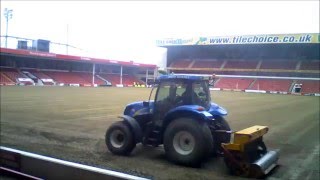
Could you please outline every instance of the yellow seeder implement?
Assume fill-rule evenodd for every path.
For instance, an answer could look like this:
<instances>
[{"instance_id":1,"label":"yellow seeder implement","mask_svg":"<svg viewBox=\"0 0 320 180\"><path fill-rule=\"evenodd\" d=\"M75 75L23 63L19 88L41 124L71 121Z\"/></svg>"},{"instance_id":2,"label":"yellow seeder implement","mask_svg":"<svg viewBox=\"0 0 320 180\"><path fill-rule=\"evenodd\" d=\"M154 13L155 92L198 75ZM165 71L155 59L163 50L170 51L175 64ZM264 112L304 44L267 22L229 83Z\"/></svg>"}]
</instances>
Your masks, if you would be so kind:
<instances>
[{"instance_id":1,"label":"yellow seeder implement","mask_svg":"<svg viewBox=\"0 0 320 180\"><path fill-rule=\"evenodd\" d=\"M252 177L256 178L261 177L269 173L277 164L279 157L278 151L268 151L262 139L264 134L268 132L268 126L260 126L256 125L233 133L233 138L230 143L222 143L222 147L224 152L224 160L231 173L238 176Z\"/></svg>"}]
</instances>

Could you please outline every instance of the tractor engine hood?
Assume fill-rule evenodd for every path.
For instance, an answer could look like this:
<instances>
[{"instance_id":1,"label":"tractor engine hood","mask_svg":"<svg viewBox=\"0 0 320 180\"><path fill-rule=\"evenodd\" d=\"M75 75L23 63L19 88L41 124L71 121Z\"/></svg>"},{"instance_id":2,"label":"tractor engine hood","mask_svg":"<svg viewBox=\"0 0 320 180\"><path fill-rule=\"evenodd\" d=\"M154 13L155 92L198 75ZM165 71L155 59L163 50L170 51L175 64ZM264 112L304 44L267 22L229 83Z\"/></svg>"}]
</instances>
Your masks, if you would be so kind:
<instances>
[{"instance_id":1,"label":"tractor engine hood","mask_svg":"<svg viewBox=\"0 0 320 180\"><path fill-rule=\"evenodd\" d=\"M214 116L214 115L223 116L224 116L228 114L227 110L215 103L211 103L210 107L208 111L208 112Z\"/></svg>"},{"instance_id":2,"label":"tractor engine hood","mask_svg":"<svg viewBox=\"0 0 320 180\"><path fill-rule=\"evenodd\" d=\"M127 105L124 111L124 115L129 115L127 116L133 117L139 115L150 114L152 112L154 105L154 101L139 101L137 102L131 103ZM144 102L149 103L149 105L148 106L144 106Z\"/></svg>"}]
</instances>

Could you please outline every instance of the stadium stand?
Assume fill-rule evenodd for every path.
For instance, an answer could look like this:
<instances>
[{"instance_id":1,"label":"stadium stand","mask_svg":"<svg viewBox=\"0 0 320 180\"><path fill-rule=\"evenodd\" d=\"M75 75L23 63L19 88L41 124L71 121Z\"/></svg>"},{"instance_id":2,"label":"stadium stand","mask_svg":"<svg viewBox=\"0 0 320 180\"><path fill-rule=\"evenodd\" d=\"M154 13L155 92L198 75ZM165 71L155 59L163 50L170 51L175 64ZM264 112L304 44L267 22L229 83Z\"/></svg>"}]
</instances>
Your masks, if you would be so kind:
<instances>
[{"instance_id":1,"label":"stadium stand","mask_svg":"<svg viewBox=\"0 0 320 180\"><path fill-rule=\"evenodd\" d=\"M184 59L176 61L171 64L172 67L187 68L190 64L192 61L188 59Z\"/></svg>"},{"instance_id":2,"label":"stadium stand","mask_svg":"<svg viewBox=\"0 0 320 180\"><path fill-rule=\"evenodd\" d=\"M34 49L33 46L26 49L22 49L18 47L8 48L1 47L0 53L1 57L0 65L1 71L1 85L6 85L6 83L13 83L20 85L26 85L26 83L20 82L28 80L32 85L40 86L44 85L75 86L109 86L112 84L107 80L111 78L115 85L120 84L120 78L125 85L133 85L134 81L143 83L138 79L154 79L155 74L157 67L155 64L151 64L137 63L131 60L129 61L124 61L107 59L103 59L95 57L82 56L67 54L57 54L51 51L42 51L38 49ZM112 75L106 79L99 77L99 72L111 73ZM10 39L16 42L24 38L10 37ZM28 41L33 41L29 39L25 39ZM94 78L94 84L91 83ZM93 78L93 73L96 76ZM143 72L139 74L136 72ZM54 50L58 50L55 47Z\"/></svg>"},{"instance_id":3,"label":"stadium stand","mask_svg":"<svg viewBox=\"0 0 320 180\"><path fill-rule=\"evenodd\" d=\"M124 76L123 80L123 84L126 86L131 86L135 83L133 82L139 82L140 84L144 84L144 82L143 82L137 78L132 75L124 75L123 78Z\"/></svg>"},{"instance_id":4,"label":"stadium stand","mask_svg":"<svg viewBox=\"0 0 320 180\"><path fill-rule=\"evenodd\" d=\"M3 69L1 70L3 74L4 74L11 80L15 82L16 82L18 78L26 78L24 75L20 74L17 70L12 68L13 69L9 68L5 68L7 69Z\"/></svg>"},{"instance_id":5,"label":"stadium stand","mask_svg":"<svg viewBox=\"0 0 320 180\"><path fill-rule=\"evenodd\" d=\"M212 60L208 59L206 60L195 60L194 64L193 64L192 68L221 68L222 65L224 61L220 61L211 59Z\"/></svg>"},{"instance_id":6,"label":"stadium stand","mask_svg":"<svg viewBox=\"0 0 320 180\"><path fill-rule=\"evenodd\" d=\"M41 80L44 85L54 85L54 81L50 82L44 81L47 80L53 80L52 78L40 71L39 71L32 69L27 69L29 70L25 70L27 71L32 74L32 75L36 77L40 80Z\"/></svg>"},{"instance_id":7,"label":"stadium stand","mask_svg":"<svg viewBox=\"0 0 320 180\"><path fill-rule=\"evenodd\" d=\"M229 89L233 89L244 90L248 88L249 86L253 81L253 79L237 78L221 78L220 80L216 82L215 86L216 88Z\"/></svg>"},{"instance_id":8,"label":"stadium stand","mask_svg":"<svg viewBox=\"0 0 320 180\"><path fill-rule=\"evenodd\" d=\"M120 84L120 78L118 74L111 74L99 73L98 75L107 80L110 82L111 82L111 83L113 86L117 84Z\"/></svg>"},{"instance_id":9,"label":"stadium stand","mask_svg":"<svg viewBox=\"0 0 320 180\"><path fill-rule=\"evenodd\" d=\"M316 81L304 80L299 80L301 81L297 81L297 83L302 84L301 93L320 93L320 81Z\"/></svg>"},{"instance_id":10,"label":"stadium stand","mask_svg":"<svg viewBox=\"0 0 320 180\"><path fill-rule=\"evenodd\" d=\"M44 73L48 75L49 77L53 77L51 78L58 83L71 84L89 85L92 83L83 79L76 73L72 72L67 72L49 71L44 71Z\"/></svg>"},{"instance_id":11,"label":"stadium stand","mask_svg":"<svg viewBox=\"0 0 320 180\"><path fill-rule=\"evenodd\" d=\"M241 61L229 60L224 67L224 68L243 69L256 69L257 65L258 65L258 61Z\"/></svg>"},{"instance_id":12,"label":"stadium stand","mask_svg":"<svg viewBox=\"0 0 320 180\"><path fill-rule=\"evenodd\" d=\"M294 70L296 69L297 61L291 60L265 60L263 61L262 62L262 63L260 67L260 69L277 69L290 70Z\"/></svg>"},{"instance_id":13,"label":"stadium stand","mask_svg":"<svg viewBox=\"0 0 320 180\"><path fill-rule=\"evenodd\" d=\"M1 71L3 75L3 77L6 77L10 79L11 81L17 83L15 84L19 84L23 83L25 85L33 85L33 84L32 80L28 78L28 77L21 73L16 69L14 68L1 68Z\"/></svg>"},{"instance_id":14,"label":"stadium stand","mask_svg":"<svg viewBox=\"0 0 320 180\"><path fill-rule=\"evenodd\" d=\"M314 60L312 61L302 61L300 68L300 70L319 70L320 68L320 60Z\"/></svg>"},{"instance_id":15,"label":"stadium stand","mask_svg":"<svg viewBox=\"0 0 320 180\"><path fill-rule=\"evenodd\" d=\"M250 89L257 90L274 91L289 92L289 89L292 83L292 80L279 80L263 79L259 79L255 81L255 82Z\"/></svg>"},{"instance_id":16,"label":"stadium stand","mask_svg":"<svg viewBox=\"0 0 320 180\"><path fill-rule=\"evenodd\" d=\"M90 84L91 84L92 80L92 73L88 72L73 72L73 74L78 76ZM101 85L103 85L107 83L98 77L96 75L94 79L94 84Z\"/></svg>"},{"instance_id":17,"label":"stadium stand","mask_svg":"<svg viewBox=\"0 0 320 180\"><path fill-rule=\"evenodd\" d=\"M125 86L133 86L134 82L139 82L140 84L144 84L143 82L134 76L133 75L123 74L122 79L123 77L122 82L122 84ZM109 74L99 73L99 77L100 76L105 79L112 83L113 87L114 86L118 84L120 84L120 78L119 74Z\"/></svg>"},{"instance_id":18,"label":"stadium stand","mask_svg":"<svg viewBox=\"0 0 320 180\"><path fill-rule=\"evenodd\" d=\"M9 84L13 85L16 83L13 81L4 74L1 72L0 73L0 84L5 85L9 85Z\"/></svg>"}]
</instances>

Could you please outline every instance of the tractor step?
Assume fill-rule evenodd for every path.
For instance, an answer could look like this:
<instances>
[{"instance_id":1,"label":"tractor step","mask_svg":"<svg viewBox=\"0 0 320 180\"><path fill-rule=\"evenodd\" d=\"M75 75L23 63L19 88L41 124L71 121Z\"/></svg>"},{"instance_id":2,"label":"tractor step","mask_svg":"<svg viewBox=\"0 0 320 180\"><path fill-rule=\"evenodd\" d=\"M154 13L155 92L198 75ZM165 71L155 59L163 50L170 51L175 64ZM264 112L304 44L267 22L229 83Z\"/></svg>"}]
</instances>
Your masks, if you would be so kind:
<instances>
[{"instance_id":1,"label":"tractor step","mask_svg":"<svg viewBox=\"0 0 320 180\"><path fill-rule=\"evenodd\" d=\"M143 142L144 145L150 145L156 147L160 144L159 141L159 139L161 131L160 127L156 126L154 126L152 127L151 123L149 128L153 128L152 129L147 135L144 141Z\"/></svg>"},{"instance_id":2,"label":"tractor step","mask_svg":"<svg viewBox=\"0 0 320 180\"><path fill-rule=\"evenodd\" d=\"M159 139L153 138L147 138L143 143L144 145L148 145L156 147L159 145L158 140Z\"/></svg>"}]
</instances>

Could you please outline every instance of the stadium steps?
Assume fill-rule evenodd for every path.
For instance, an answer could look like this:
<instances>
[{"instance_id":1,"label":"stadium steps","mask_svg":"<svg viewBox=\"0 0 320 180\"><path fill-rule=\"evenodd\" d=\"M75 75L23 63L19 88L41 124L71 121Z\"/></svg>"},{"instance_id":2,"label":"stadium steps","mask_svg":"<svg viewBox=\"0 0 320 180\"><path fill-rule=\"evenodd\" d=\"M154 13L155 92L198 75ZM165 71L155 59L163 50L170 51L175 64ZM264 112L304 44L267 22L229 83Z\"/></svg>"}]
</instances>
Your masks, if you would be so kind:
<instances>
[{"instance_id":1,"label":"stadium steps","mask_svg":"<svg viewBox=\"0 0 320 180\"><path fill-rule=\"evenodd\" d=\"M251 89L253 85L254 85L257 80L258 79L254 79L250 84L247 89Z\"/></svg>"},{"instance_id":2,"label":"stadium steps","mask_svg":"<svg viewBox=\"0 0 320 180\"><path fill-rule=\"evenodd\" d=\"M299 61L298 62L296 66L295 70L300 70L301 65L302 61L301 60Z\"/></svg>"},{"instance_id":3,"label":"stadium steps","mask_svg":"<svg viewBox=\"0 0 320 180\"><path fill-rule=\"evenodd\" d=\"M260 60L257 65L256 69L260 69L262 62L262 60Z\"/></svg>"},{"instance_id":4,"label":"stadium steps","mask_svg":"<svg viewBox=\"0 0 320 180\"><path fill-rule=\"evenodd\" d=\"M188 68L192 68L195 62L195 60L191 60L193 61L189 64Z\"/></svg>"},{"instance_id":5,"label":"stadium steps","mask_svg":"<svg viewBox=\"0 0 320 180\"><path fill-rule=\"evenodd\" d=\"M293 80L289 88L289 91L287 92L292 92L294 86L297 82L297 80Z\"/></svg>"},{"instance_id":6,"label":"stadium steps","mask_svg":"<svg viewBox=\"0 0 320 180\"><path fill-rule=\"evenodd\" d=\"M227 63L229 61L225 60L222 64L220 68L221 69L223 69Z\"/></svg>"},{"instance_id":7,"label":"stadium steps","mask_svg":"<svg viewBox=\"0 0 320 180\"><path fill-rule=\"evenodd\" d=\"M6 74L2 73L1 72L1 76L7 80L7 82L16 83L10 79Z\"/></svg>"},{"instance_id":8,"label":"stadium steps","mask_svg":"<svg viewBox=\"0 0 320 180\"><path fill-rule=\"evenodd\" d=\"M99 75L97 75L95 76L103 81L105 81L107 85L111 85L111 82L110 82Z\"/></svg>"},{"instance_id":9,"label":"stadium steps","mask_svg":"<svg viewBox=\"0 0 320 180\"><path fill-rule=\"evenodd\" d=\"M39 85L43 85L42 81L31 73L27 71L21 71L21 74L23 74L27 77L31 79L33 82L33 83L38 82L35 84Z\"/></svg>"},{"instance_id":10,"label":"stadium steps","mask_svg":"<svg viewBox=\"0 0 320 180\"><path fill-rule=\"evenodd\" d=\"M31 78L29 77L23 73L20 69L17 69L17 71L19 74L23 76L23 78Z\"/></svg>"}]
</instances>

